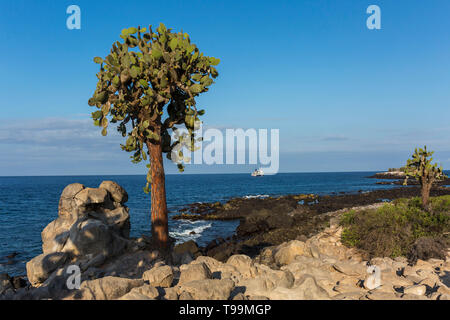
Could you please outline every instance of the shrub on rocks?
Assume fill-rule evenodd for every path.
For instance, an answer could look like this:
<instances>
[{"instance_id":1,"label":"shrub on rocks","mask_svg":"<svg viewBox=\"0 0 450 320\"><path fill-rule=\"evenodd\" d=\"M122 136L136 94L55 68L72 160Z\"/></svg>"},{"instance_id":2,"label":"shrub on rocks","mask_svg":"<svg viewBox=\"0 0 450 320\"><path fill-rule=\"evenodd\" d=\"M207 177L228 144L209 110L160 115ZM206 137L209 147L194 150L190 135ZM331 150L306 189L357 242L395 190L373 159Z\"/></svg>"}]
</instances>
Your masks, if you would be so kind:
<instances>
[{"instance_id":1,"label":"shrub on rocks","mask_svg":"<svg viewBox=\"0 0 450 320\"><path fill-rule=\"evenodd\" d=\"M392 204L387 204L377 209L358 211L350 210L342 216L341 223L344 227L342 234L342 241L345 245L361 249L372 257L392 257L405 256L413 250L411 254L411 261L419 257L433 257L442 258L442 246L448 247L448 243L438 245L440 236L450 233L450 196L434 197L430 200L431 212L423 209L419 198L395 200ZM435 240L430 240L415 242L424 236Z\"/></svg>"},{"instance_id":2,"label":"shrub on rocks","mask_svg":"<svg viewBox=\"0 0 450 320\"><path fill-rule=\"evenodd\" d=\"M447 248L449 247L449 241L442 237L432 238L434 237L424 237L416 240L408 253L407 257L410 264L415 264L419 260L427 260L433 258L445 260Z\"/></svg>"}]
</instances>

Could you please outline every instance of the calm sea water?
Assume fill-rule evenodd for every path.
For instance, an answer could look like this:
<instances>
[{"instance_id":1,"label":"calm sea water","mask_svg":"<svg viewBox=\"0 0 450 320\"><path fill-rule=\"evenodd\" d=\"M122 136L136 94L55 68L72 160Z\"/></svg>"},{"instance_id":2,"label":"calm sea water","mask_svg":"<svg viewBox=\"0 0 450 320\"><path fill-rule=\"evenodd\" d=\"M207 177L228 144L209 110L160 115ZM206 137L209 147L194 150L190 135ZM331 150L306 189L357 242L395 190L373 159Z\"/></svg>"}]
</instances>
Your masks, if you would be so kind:
<instances>
[{"instance_id":1,"label":"calm sea water","mask_svg":"<svg viewBox=\"0 0 450 320\"><path fill-rule=\"evenodd\" d=\"M103 180L114 180L127 190L129 197L127 205L130 209L131 221L131 235L135 237L150 233L150 197L142 192L142 188L145 183L145 176L58 176L56 177L0 177L0 260L0 272L15 275L25 274L25 263L33 257L41 253L41 242L40 233L47 224L56 218L59 196L66 185L77 182L89 187L97 187ZM167 201L171 216L176 214L179 209L188 203L225 201L233 197L239 197L261 195L276 195L305 193L328 194L335 192L353 192L389 188L393 186L379 185L375 184L377 180L366 178L375 172L354 172L350 173L285 173L272 176L252 177L248 174L182 175L166 175ZM232 236L239 221L200 221L194 222L169 220L170 234L180 242L195 239L200 245L205 245L215 238ZM17 251L19 254L11 264L5 264L3 257ZM195 235L190 235L191 231L195 231Z\"/></svg>"}]
</instances>

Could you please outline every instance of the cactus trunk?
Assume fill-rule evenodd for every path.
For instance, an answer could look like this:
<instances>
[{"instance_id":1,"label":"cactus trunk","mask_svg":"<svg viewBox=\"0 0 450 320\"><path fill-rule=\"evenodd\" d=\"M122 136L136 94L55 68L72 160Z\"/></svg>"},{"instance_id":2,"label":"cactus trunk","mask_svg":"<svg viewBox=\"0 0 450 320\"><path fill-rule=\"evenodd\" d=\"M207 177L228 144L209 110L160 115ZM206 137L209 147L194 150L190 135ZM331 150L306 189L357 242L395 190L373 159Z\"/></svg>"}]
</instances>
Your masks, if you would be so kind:
<instances>
[{"instance_id":1,"label":"cactus trunk","mask_svg":"<svg viewBox=\"0 0 450 320\"><path fill-rule=\"evenodd\" d=\"M168 242L168 222L166 198L165 183L165 177L163 161L161 143L153 143L147 142L147 146L149 151L151 166L151 211L152 233L153 241L161 248L167 248Z\"/></svg>"},{"instance_id":2,"label":"cactus trunk","mask_svg":"<svg viewBox=\"0 0 450 320\"><path fill-rule=\"evenodd\" d=\"M430 211L431 208L430 207L429 200L432 183L428 183L430 182L426 183L423 183L421 187L421 191L422 203L423 207L426 211Z\"/></svg>"}]
</instances>

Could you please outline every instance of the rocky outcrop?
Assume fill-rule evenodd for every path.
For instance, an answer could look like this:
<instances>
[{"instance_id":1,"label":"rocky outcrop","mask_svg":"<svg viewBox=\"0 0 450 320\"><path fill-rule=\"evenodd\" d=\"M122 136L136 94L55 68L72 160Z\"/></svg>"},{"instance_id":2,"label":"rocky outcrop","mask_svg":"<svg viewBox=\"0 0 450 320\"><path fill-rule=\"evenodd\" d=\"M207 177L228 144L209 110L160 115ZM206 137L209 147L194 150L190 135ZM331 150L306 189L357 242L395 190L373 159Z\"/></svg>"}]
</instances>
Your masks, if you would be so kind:
<instances>
[{"instance_id":1,"label":"rocky outcrop","mask_svg":"<svg viewBox=\"0 0 450 320\"><path fill-rule=\"evenodd\" d=\"M180 268L180 275L178 284L182 284L194 281L201 280L211 279L212 278L212 274L210 270L206 264L204 263L199 263L195 264L183 265Z\"/></svg>"},{"instance_id":2,"label":"rocky outcrop","mask_svg":"<svg viewBox=\"0 0 450 320\"><path fill-rule=\"evenodd\" d=\"M98 300L110 300L117 299L129 293L133 288L140 287L144 285L144 281L141 279L129 279L109 276L98 279L85 281L81 284L80 289L75 292L66 299Z\"/></svg>"},{"instance_id":3,"label":"rocky outcrop","mask_svg":"<svg viewBox=\"0 0 450 320\"><path fill-rule=\"evenodd\" d=\"M229 300L231 293L235 286L235 284L232 280L226 279L205 279L203 280L196 280L185 283L182 285L177 287L178 294L181 298L184 294L186 300Z\"/></svg>"},{"instance_id":4,"label":"rocky outcrop","mask_svg":"<svg viewBox=\"0 0 450 320\"><path fill-rule=\"evenodd\" d=\"M66 252L53 252L55 253L42 254L29 261L26 266L27 270L28 279L32 285L36 285L45 282L53 272L59 267L65 264L69 257L69 254Z\"/></svg>"},{"instance_id":5,"label":"rocky outcrop","mask_svg":"<svg viewBox=\"0 0 450 320\"><path fill-rule=\"evenodd\" d=\"M165 288L166 287L171 287L174 279L174 275L172 267L167 265L165 265L161 266L155 267L143 273L143 278L144 280L149 282L152 286Z\"/></svg>"},{"instance_id":6,"label":"rocky outcrop","mask_svg":"<svg viewBox=\"0 0 450 320\"><path fill-rule=\"evenodd\" d=\"M383 179L405 179L406 177L406 176L405 172L398 170L396 171L391 171L381 172L377 173L372 176L368 177L370 178Z\"/></svg>"},{"instance_id":7,"label":"rocky outcrop","mask_svg":"<svg viewBox=\"0 0 450 320\"><path fill-rule=\"evenodd\" d=\"M130 292L126 294L119 298L119 300L153 300L157 299L158 296L159 298L159 293L157 289L154 287L150 285L144 285L142 286L133 288Z\"/></svg>"},{"instance_id":8,"label":"rocky outcrop","mask_svg":"<svg viewBox=\"0 0 450 320\"><path fill-rule=\"evenodd\" d=\"M81 184L75 183L67 186L63 191L60 198L58 208L58 218L50 223L42 232L42 245L43 253L27 263L27 275L30 282L33 286L40 286L49 278L52 273L68 264L75 263L84 271L91 267L95 267L104 263L107 259L121 254L130 242L128 238L130 230L129 210L124 204L128 198L126 191L113 181L105 181L97 188L87 188Z\"/></svg>"}]
</instances>

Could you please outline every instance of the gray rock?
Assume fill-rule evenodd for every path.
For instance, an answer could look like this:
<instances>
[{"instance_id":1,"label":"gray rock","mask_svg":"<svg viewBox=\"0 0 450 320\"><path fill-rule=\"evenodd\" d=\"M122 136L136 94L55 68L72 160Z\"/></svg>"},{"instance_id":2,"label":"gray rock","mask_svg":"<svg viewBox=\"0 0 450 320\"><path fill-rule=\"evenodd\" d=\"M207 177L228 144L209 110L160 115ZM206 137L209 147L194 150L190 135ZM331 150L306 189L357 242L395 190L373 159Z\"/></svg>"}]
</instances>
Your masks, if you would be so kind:
<instances>
[{"instance_id":1,"label":"gray rock","mask_svg":"<svg viewBox=\"0 0 450 320\"><path fill-rule=\"evenodd\" d=\"M294 260L296 256L300 255L304 255L306 250L306 246L304 242L296 240L292 240L279 246L276 250L274 257L276 263L280 266L290 264Z\"/></svg>"},{"instance_id":2,"label":"gray rock","mask_svg":"<svg viewBox=\"0 0 450 320\"><path fill-rule=\"evenodd\" d=\"M69 233L69 237L63 250L71 253L76 256L83 256L90 255L95 256L101 253L103 253L108 256L113 256L118 254L126 248L127 244L127 240L114 233L112 229L101 221L92 219L81 219L71 226Z\"/></svg>"},{"instance_id":3,"label":"gray rock","mask_svg":"<svg viewBox=\"0 0 450 320\"><path fill-rule=\"evenodd\" d=\"M66 186L61 194L61 198L65 198L72 199L81 191L86 188L85 187L85 186L79 183L74 183L67 186Z\"/></svg>"},{"instance_id":4,"label":"gray rock","mask_svg":"<svg viewBox=\"0 0 450 320\"><path fill-rule=\"evenodd\" d=\"M352 263L344 261L339 261L335 263L334 262L333 267L334 269L346 275L351 276L360 276L365 275L366 271L366 267L361 264L357 263Z\"/></svg>"},{"instance_id":5,"label":"gray rock","mask_svg":"<svg viewBox=\"0 0 450 320\"><path fill-rule=\"evenodd\" d=\"M422 295L424 295L426 292L426 286L424 285L411 285L413 286L409 286L405 288L404 289L404 294Z\"/></svg>"},{"instance_id":6,"label":"gray rock","mask_svg":"<svg viewBox=\"0 0 450 320\"><path fill-rule=\"evenodd\" d=\"M191 295L192 299L197 300L228 300L232 291L235 286L234 282L231 280L205 279L207 280L198 280L189 282L182 285L178 287L178 292L180 295L184 292Z\"/></svg>"},{"instance_id":7,"label":"gray rock","mask_svg":"<svg viewBox=\"0 0 450 320\"><path fill-rule=\"evenodd\" d=\"M154 287L150 285L146 285L134 288L128 293L120 298L118 299L121 300L154 300L158 298L159 294L158 290Z\"/></svg>"},{"instance_id":8,"label":"gray rock","mask_svg":"<svg viewBox=\"0 0 450 320\"><path fill-rule=\"evenodd\" d=\"M59 217L47 225L41 234L43 254L46 256L55 253L46 265L43 264L43 257L36 257L34 261L29 263L30 275L30 282L35 286L40 284L48 278L53 271L64 265L65 260L56 258L67 254L73 258L73 263L77 262L83 271L90 268L99 266L110 258L121 254L130 246L129 234L130 228L129 209L121 204L126 200L126 191L114 182L105 182L100 189L86 188L81 184L76 183L67 186L62 192L59 204Z\"/></svg>"},{"instance_id":9,"label":"gray rock","mask_svg":"<svg viewBox=\"0 0 450 320\"><path fill-rule=\"evenodd\" d=\"M75 198L75 202L77 206L81 206L96 205L102 204L106 202L108 198L108 192L104 189L86 188L76 194Z\"/></svg>"},{"instance_id":10,"label":"gray rock","mask_svg":"<svg viewBox=\"0 0 450 320\"><path fill-rule=\"evenodd\" d=\"M70 298L72 299L91 300L112 300L117 299L123 296L129 292L134 288L144 286L144 281L140 279L130 279L115 277L105 277L100 279L90 280L82 282L79 290L73 294Z\"/></svg>"},{"instance_id":11,"label":"gray rock","mask_svg":"<svg viewBox=\"0 0 450 320\"><path fill-rule=\"evenodd\" d=\"M198 245L193 240L189 240L189 241L176 245L173 250L173 253L177 255L181 255L185 253L186 252L190 253L193 257L197 257L200 252Z\"/></svg>"},{"instance_id":12,"label":"gray rock","mask_svg":"<svg viewBox=\"0 0 450 320\"><path fill-rule=\"evenodd\" d=\"M160 295L162 300L178 300L179 297L178 293L178 289L174 287L170 288L161 288L161 295Z\"/></svg>"},{"instance_id":13,"label":"gray rock","mask_svg":"<svg viewBox=\"0 0 450 320\"><path fill-rule=\"evenodd\" d=\"M174 274L172 269L170 266L164 265L166 266L161 266L153 268L143 273L143 280L145 281L149 281L149 282L152 286L159 287L169 287L171 286L174 279Z\"/></svg>"},{"instance_id":14,"label":"gray rock","mask_svg":"<svg viewBox=\"0 0 450 320\"><path fill-rule=\"evenodd\" d=\"M205 263L212 272L214 272L219 268L223 266L223 263L211 257L207 256L198 256L192 263L192 264L201 263Z\"/></svg>"},{"instance_id":15,"label":"gray rock","mask_svg":"<svg viewBox=\"0 0 450 320\"><path fill-rule=\"evenodd\" d=\"M55 252L62 251L69 237L69 230L74 221L72 221L70 217L68 218L60 217L55 220L49 223L44 229L41 234L42 240L42 245L43 253L47 254Z\"/></svg>"},{"instance_id":16,"label":"gray rock","mask_svg":"<svg viewBox=\"0 0 450 320\"><path fill-rule=\"evenodd\" d=\"M196 258L202 255L198 247L194 240L189 240L189 241L179 244L175 246L172 252L172 259L174 264L179 265L183 264L187 264L191 262Z\"/></svg>"},{"instance_id":17,"label":"gray rock","mask_svg":"<svg viewBox=\"0 0 450 320\"><path fill-rule=\"evenodd\" d=\"M66 262L69 257L69 254L65 252L55 252L48 254L42 254L38 256L27 262L26 266L27 272L27 276L29 280L32 285L36 285L42 283L49 278L50 274Z\"/></svg>"},{"instance_id":18,"label":"gray rock","mask_svg":"<svg viewBox=\"0 0 450 320\"><path fill-rule=\"evenodd\" d=\"M101 208L103 209L92 212L89 212L89 217L94 218L101 221L121 236L127 238L129 237L130 229L130 221L129 208L120 206L113 209Z\"/></svg>"},{"instance_id":19,"label":"gray rock","mask_svg":"<svg viewBox=\"0 0 450 320\"><path fill-rule=\"evenodd\" d=\"M85 189L84 185L83 185L79 183L74 183L65 187L65 188L62 193L59 201L58 210L58 214L63 217L70 216L76 207L75 198L76 195L84 189Z\"/></svg>"},{"instance_id":20,"label":"gray rock","mask_svg":"<svg viewBox=\"0 0 450 320\"><path fill-rule=\"evenodd\" d=\"M256 269L253 262L250 257L249 257L245 255L233 255L227 260L226 264L232 266L233 266L245 277L251 277L255 275L256 273Z\"/></svg>"},{"instance_id":21,"label":"gray rock","mask_svg":"<svg viewBox=\"0 0 450 320\"><path fill-rule=\"evenodd\" d=\"M181 293L179 297L179 300L194 300L194 299L190 293L189 292L185 292L185 291Z\"/></svg>"},{"instance_id":22,"label":"gray rock","mask_svg":"<svg viewBox=\"0 0 450 320\"><path fill-rule=\"evenodd\" d=\"M182 284L193 281L198 280L212 279L212 274L210 270L205 263L198 263L196 264L184 265L180 267L180 278L178 284Z\"/></svg>"},{"instance_id":23,"label":"gray rock","mask_svg":"<svg viewBox=\"0 0 450 320\"><path fill-rule=\"evenodd\" d=\"M104 181L100 184L99 188L107 190L110 194L113 200L118 203L122 204L127 202L128 200L128 195L124 188L112 181Z\"/></svg>"}]
</instances>

